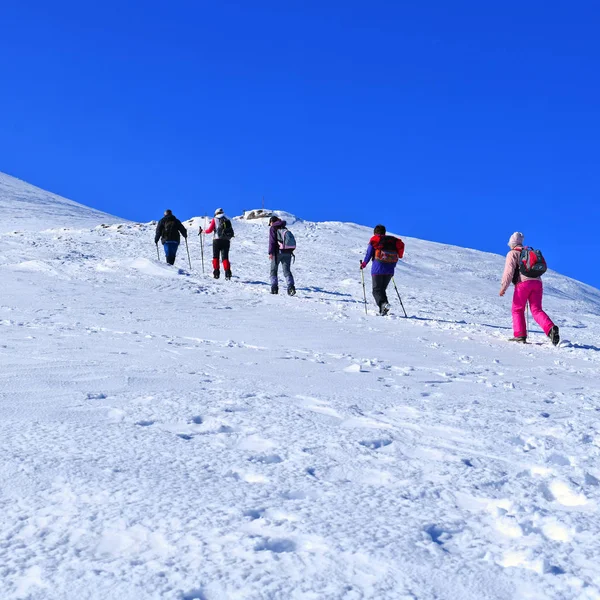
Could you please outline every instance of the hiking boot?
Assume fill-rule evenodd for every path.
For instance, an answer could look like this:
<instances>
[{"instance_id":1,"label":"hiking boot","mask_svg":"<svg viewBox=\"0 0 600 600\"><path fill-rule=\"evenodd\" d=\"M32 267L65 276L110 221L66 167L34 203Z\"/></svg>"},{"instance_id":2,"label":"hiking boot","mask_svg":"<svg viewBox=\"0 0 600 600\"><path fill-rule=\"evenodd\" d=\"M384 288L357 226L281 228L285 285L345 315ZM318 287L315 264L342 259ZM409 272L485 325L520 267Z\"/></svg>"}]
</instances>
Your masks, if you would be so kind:
<instances>
[{"instance_id":1,"label":"hiking boot","mask_svg":"<svg viewBox=\"0 0 600 600\"><path fill-rule=\"evenodd\" d=\"M548 337L550 338L551 342L554 346L558 345L560 341L559 330L558 326L553 326L548 333Z\"/></svg>"},{"instance_id":2,"label":"hiking boot","mask_svg":"<svg viewBox=\"0 0 600 600\"><path fill-rule=\"evenodd\" d=\"M278 286L271 286L271 294L278 294Z\"/></svg>"},{"instance_id":3,"label":"hiking boot","mask_svg":"<svg viewBox=\"0 0 600 600\"><path fill-rule=\"evenodd\" d=\"M219 279L220 275L220 270L218 269L214 269L213 274L213 275L215 279Z\"/></svg>"},{"instance_id":4,"label":"hiking boot","mask_svg":"<svg viewBox=\"0 0 600 600\"><path fill-rule=\"evenodd\" d=\"M380 309L380 315L383 316L387 315L388 314L391 307L389 303L385 302L381 304Z\"/></svg>"},{"instance_id":5,"label":"hiking boot","mask_svg":"<svg viewBox=\"0 0 600 600\"><path fill-rule=\"evenodd\" d=\"M289 285L287 291L288 295L293 296L296 294L296 290L294 285Z\"/></svg>"},{"instance_id":6,"label":"hiking boot","mask_svg":"<svg viewBox=\"0 0 600 600\"><path fill-rule=\"evenodd\" d=\"M230 269L226 269L228 270L225 270L225 278L226 280L230 280L232 276L231 270Z\"/></svg>"},{"instance_id":7,"label":"hiking boot","mask_svg":"<svg viewBox=\"0 0 600 600\"><path fill-rule=\"evenodd\" d=\"M517 337L509 338L509 341L513 341L519 343L527 343L527 337L525 336L515 336Z\"/></svg>"}]
</instances>

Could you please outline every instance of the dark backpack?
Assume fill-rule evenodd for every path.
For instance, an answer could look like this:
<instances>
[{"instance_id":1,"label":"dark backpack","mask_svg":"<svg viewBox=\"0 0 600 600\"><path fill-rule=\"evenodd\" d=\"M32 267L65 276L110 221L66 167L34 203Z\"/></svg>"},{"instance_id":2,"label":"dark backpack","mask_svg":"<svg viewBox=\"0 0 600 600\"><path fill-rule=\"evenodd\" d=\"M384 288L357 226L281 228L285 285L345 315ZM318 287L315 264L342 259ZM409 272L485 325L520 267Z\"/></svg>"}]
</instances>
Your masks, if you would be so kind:
<instances>
[{"instance_id":1,"label":"dark backpack","mask_svg":"<svg viewBox=\"0 0 600 600\"><path fill-rule=\"evenodd\" d=\"M396 245L397 239L396 237L384 235L380 239L378 243L374 244L375 254L375 260L376 260L382 263L394 264L398 262L399 258L398 250Z\"/></svg>"},{"instance_id":2,"label":"dark backpack","mask_svg":"<svg viewBox=\"0 0 600 600\"><path fill-rule=\"evenodd\" d=\"M530 247L522 247L519 258L519 272L524 276L531 278L537 278L542 276L547 270L547 265L541 251Z\"/></svg>"},{"instance_id":3,"label":"dark backpack","mask_svg":"<svg viewBox=\"0 0 600 600\"><path fill-rule=\"evenodd\" d=\"M173 241L176 236L177 227L176 220L173 218L166 220L163 225L163 231L162 235L163 239L169 241Z\"/></svg>"},{"instance_id":4,"label":"dark backpack","mask_svg":"<svg viewBox=\"0 0 600 600\"><path fill-rule=\"evenodd\" d=\"M217 229L217 236L222 239L231 240L234 236L234 231L230 220L225 217L219 218L219 223Z\"/></svg>"}]
</instances>

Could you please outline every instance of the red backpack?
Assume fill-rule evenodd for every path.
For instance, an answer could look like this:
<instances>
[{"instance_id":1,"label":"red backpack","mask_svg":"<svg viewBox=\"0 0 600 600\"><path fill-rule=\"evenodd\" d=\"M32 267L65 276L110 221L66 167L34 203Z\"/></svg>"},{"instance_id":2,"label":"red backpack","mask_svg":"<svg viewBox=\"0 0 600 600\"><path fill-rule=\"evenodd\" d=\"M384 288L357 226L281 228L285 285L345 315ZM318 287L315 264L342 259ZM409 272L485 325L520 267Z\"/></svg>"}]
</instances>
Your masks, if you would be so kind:
<instances>
[{"instance_id":1,"label":"red backpack","mask_svg":"<svg viewBox=\"0 0 600 600\"><path fill-rule=\"evenodd\" d=\"M393 236L381 235L378 240L372 239L371 242L375 250L374 259L382 263L395 264L403 255L404 243ZM399 250L399 244L400 246L400 253Z\"/></svg>"},{"instance_id":2,"label":"red backpack","mask_svg":"<svg viewBox=\"0 0 600 600\"><path fill-rule=\"evenodd\" d=\"M541 251L530 247L521 247L518 264L519 266L518 270L523 275L530 278L537 278L542 276L547 270L547 265ZM514 248L518 250L518 247Z\"/></svg>"}]
</instances>

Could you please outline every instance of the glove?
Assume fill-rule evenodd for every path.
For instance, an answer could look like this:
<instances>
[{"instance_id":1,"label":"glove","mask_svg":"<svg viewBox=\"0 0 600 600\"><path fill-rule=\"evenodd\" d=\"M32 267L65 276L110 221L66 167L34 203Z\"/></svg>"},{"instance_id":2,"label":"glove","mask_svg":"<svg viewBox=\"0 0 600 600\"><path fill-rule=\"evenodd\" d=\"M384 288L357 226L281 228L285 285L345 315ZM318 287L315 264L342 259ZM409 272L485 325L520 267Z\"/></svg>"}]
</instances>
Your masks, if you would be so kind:
<instances>
[{"instance_id":1,"label":"glove","mask_svg":"<svg viewBox=\"0 0 600 600\"><path fill-rule=\"evenodd\" d=\"M203 231L202 227L199 227L199 230L198 235L202 235L201 234Z\"/></svg>"},{"instance_id":2,"label":"glove","mask_svg":"<svg viewBox=\"0 0 600 600\"><path fill-rule=\"evenodd\" d=\"M367 263L363 262L362 262L361 261L360 268L362 271L365 267L366 269Z\"/></svg>"}]
</instances>

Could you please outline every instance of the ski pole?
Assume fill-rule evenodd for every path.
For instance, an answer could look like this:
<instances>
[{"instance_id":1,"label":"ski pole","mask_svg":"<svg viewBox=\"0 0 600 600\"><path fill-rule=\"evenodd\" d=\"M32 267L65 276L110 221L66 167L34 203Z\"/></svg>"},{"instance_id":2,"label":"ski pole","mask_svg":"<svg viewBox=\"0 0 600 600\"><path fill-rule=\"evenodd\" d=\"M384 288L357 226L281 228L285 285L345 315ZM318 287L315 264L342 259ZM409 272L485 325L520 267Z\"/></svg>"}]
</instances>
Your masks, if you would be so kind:
<instances>
[{"instance_id":1,"label":"ski pole","mask_svg":"<svg viewBox=\"0 0 600 600\"><path fill-rule=\"evenodd\" d=\"M188 259L190 270L192 269L191 260L190 256L188 243L187 240L187 236L185 239L186 248L188 257Z\"/></svg>"},{"instance_id":2,"label":"ski pole","mask_svg":"<svg viewBox=\"0 0 600 600\"><path fill-rule=\"evenodd\" d=\"M158 247L158 243L156 243L157 257L160 262L160 256Z\"/></svg>"},{"instance_id":3,"label":"ski pole","mask_svg":"<svg viewBox=\"0 0 600 600\"><path fill-rule=\"evenodd\" d=\"M394 285L396 291L401 305L405 316L405 318L407 318L407 314L403 305L398 289L395 283L395 281L393 277L392 276L392 281Z\"/></svg>"},{"instance_id":4,"label":"ski pole","mask_svg":"<svg viewBox=\"0 0 600 600\"><path fill-rule=\"evenodd\" d=\"M529 331L529 301L527 301L526 306L526 336L528 335Z\"/></svg>"},{"instance_id":5,"label":"ski pole","mask_svg":"<svg viewBox=\"0 0 600 600\"><path fill-rule=\"evenodd\" d=\"M368 316L367 307L366 293L364 275L364 271L361 267L361 272L363 291L364 298L365 314L367 314ZM360 262L361 266L362 266L362 261Z\"/></svg>"},{"instance_id":6,"label":"ski pole","mask_svg":"<svg viewBox=\"0 0 600 600\"><path fill-rule=\"evenodd\" d=\"M201 253L202 270L203 276L205 272L204 261L204 236L202 236L200 231L199 235L201 235Z\"/></svg>"}]
</instances>

